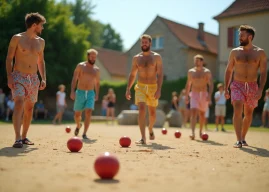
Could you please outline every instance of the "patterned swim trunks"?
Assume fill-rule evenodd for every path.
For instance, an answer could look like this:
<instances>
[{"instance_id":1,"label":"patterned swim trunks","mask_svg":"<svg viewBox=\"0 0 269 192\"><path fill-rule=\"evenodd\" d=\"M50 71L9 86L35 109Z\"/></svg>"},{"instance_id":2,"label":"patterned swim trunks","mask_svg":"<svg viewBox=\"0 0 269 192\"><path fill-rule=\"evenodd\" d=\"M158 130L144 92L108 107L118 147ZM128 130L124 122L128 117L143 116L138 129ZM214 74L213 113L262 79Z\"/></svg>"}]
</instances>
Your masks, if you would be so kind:
<instances>
[{"instance_id":1,"label":"patterned swim trunks","mask_svg":"<svg viewBox=\"0 0 269 192\"><path fill-rule=\"evenodd\" d=\"M258 103L258 101L255 97L258 90L258 86L257 82L247 82L233 81L231 84L230 88L231 90L231 100L233 104L233 101L243 101L244 103L244 105L251 107L249 108L253 108L257 107Z\"/></svg>"},{"instance_id":2,"label":"patterned swim trunks","mask_svg":"<svg viewBox=\"0 0 269 192\"><path fill-rule=\"evenodd\" d=\"M137 106L139 102L143 102L147 104L146 105L154 107L157 107L158 105L158 99L155 99L154 96L157 90L157 84L147 84L139 83L139 82L135 85L134 90L135 88L135 103Z\"/></svg>"},{"instance_id":3,"label":"patterned swim trunks","mask_svg":"<svg viewBox=\"0 0 269 192\"><path fill-rule=\"evenodd\" d=\"M34 103L37 101L38 93L40 82L40 81L37 74L30 74L22 73L18 71L13 71L12 74L11 74L16 88L12 89L12 93L13 99L14 99L19 96L24 96L24 100L29 102Z\"/></svg>"}]
</instances>

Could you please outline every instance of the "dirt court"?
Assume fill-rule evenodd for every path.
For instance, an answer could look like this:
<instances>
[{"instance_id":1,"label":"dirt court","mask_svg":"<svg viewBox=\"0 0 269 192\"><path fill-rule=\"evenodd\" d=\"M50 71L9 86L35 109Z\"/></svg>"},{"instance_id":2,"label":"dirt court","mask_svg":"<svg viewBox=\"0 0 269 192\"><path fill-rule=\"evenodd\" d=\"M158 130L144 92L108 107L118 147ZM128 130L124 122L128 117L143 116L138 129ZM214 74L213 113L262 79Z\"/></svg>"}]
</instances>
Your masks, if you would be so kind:
<instances>
[{"instance_id":1,"label":"dirt court","mask_svg":"<svg viewBox=\"0 0 269 192\"><path fill-rule=\"evenodd\" d=\"M135 146L134 141L140 138L138 126L128 126L106 125L99 122L91 125L87 135L92 139L85 143L80 153L70 153L66 146L67 140L72 136L75 125L71 125L72 133L66 134L64 125L32 125L28 137L35 142L34 146L26 146L21 149L15 149L11 147L15 139L12 124L0 124L0 192L60 192L117 191L137 191L141 192L148 191L195 191L204 192L208 191L227 192L233 191L238 192L247 192L252 191L269 192L269 132L249 132L247 140L251 146L240 149L234 149L235 136L234 132L209 132L209 141L205 142L198 139L191 141L188 136L190 129L180 129L182 135L179 140L174 137L175 128L168 128L168 135L162 135L161 129L155 128L156 139L143 146ZM120 162L120 169L114 180L100 180L93 169L95 158L101 153L108 151L116 155ZM128 135L132 140L131 148L121 148L118 143L120 136Z\"/></svg>"}]
</instances>

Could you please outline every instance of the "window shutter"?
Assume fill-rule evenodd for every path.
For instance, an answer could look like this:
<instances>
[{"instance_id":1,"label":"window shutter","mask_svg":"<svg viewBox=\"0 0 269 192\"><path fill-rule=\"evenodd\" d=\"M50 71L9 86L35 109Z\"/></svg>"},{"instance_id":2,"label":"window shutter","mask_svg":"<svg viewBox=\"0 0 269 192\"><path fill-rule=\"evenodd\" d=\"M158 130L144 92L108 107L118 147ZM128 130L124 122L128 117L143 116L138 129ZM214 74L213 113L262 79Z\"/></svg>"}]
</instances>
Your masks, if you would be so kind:
<instances>
[{"instance_id":1,"label":"window shutter","mask_svg":"<svg viewBox=\"0 0 269 192\"><path fill-rule=\"evenodd\" d=\"M228 40L227 44L229 48L233 47L233 44L234 40L233 42L234 34L234 29L235 28L232 27L228 28L228 34L227 32L228 36L227 40Z\"/></svg>"}]
</instances>

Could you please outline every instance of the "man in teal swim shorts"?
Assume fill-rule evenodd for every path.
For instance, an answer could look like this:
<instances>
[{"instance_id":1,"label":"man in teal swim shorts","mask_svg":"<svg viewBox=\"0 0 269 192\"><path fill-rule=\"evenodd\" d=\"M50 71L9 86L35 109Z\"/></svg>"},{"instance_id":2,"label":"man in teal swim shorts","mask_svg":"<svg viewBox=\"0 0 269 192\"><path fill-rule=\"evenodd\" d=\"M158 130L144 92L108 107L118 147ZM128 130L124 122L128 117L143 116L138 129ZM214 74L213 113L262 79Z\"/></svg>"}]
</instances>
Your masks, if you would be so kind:
<instances>
[{"instance_id":1,"label":"man in teal swim shorts","mask_svg":"<svg viewBox=\"0 0 269 192\"><path fill-rule=\"evenodd\" d=\"M100 83L100 77L99 68L94 65L98 52L94 49L89 49L87 52L88 61L85 61L78 64L74 72L72 81L71 86L71 92L70 96L72 100L75 100L74 107L75 114L74 117L77 126L75 130L75 136L79 135L79 131L82 126L81 121L81 115L84 110L85 112L84 129L83 136L82 134L83 139L89 139L86 135L88 129L90 124L92 112L94 109L94 104L98 99ZM77 90L75 91L76 86Z\"/></svg>"}]
</instances>

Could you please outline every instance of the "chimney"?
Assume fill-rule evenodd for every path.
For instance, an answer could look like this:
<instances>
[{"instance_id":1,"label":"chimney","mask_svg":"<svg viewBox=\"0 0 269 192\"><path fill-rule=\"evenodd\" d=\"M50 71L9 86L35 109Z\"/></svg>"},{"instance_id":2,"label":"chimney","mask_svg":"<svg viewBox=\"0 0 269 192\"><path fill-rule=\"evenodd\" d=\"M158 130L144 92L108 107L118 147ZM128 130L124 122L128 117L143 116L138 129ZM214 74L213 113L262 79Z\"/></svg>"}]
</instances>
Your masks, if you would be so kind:
<instances>
[{"instance_id":1,"label":"chimney","mask_svg":"<svg viewBox=\"0 0 269 192\"><path fill-rule=\"evenodd\" d=\"M198 40L203 41L205 41L204 35L205 37L204 32L204 24L205 23L201 22L199 23L198 24Z\"/></svg>"}]
</instances>

